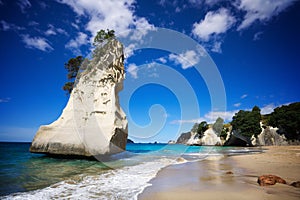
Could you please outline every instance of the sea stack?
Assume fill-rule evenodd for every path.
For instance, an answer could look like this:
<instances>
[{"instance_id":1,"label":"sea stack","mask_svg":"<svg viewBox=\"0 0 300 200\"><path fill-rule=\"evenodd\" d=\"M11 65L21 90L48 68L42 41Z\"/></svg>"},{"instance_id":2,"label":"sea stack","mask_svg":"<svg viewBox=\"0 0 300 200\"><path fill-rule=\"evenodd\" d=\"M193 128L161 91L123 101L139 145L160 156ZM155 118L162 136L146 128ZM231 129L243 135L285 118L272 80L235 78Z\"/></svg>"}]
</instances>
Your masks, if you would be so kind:
<instances>
[{"instance_id":1,"label":"sea stack","mask_svg":"<svg viewBox=\"0 0 300 200\"><path fill-rule=\"evenodd\" d=\"M93 51L93 55L91 60L85 59L76 78L75 85L70 95L69 101L58 119L49 125L41 126L37 132L30 147L30 152L37 153L43 153L52 155L75 156L91 156L113 154L125 150L128 132L126 115L120 107L118 94L123 88L123 81L125 77L124 65L123 46L117 39L111 39L103 45L98 47Z\"/></svg>"}]
</instances>

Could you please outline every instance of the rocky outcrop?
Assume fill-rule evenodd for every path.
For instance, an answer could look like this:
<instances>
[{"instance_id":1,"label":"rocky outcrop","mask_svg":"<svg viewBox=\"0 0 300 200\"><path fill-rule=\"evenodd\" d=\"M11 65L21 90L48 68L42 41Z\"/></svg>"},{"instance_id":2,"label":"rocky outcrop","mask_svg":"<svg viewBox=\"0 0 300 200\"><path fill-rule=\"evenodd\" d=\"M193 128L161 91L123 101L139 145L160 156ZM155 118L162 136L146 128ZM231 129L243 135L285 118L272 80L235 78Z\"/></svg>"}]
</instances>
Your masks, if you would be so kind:
<instances>
[{"instance_id":1,"label":"rocky outcrop","mask_svg":"<svg viewBox=\"0 0 300 200\"><path fill-rule=\"evenodd\" d=\"M278 128L268 127L270 126L266 127L262 126L262 131L260 135L258 135L257 139L253 139L253 145L263 145L267 146L280 145L287 145L288 143L284 135L279 135L277 132Z\"/></svg>"},{"instance_id":2,"label":"rocky outcrop","mask_svg":"<svg viewBox=\"0 0 300 200\"><path fill-rule=\"evenodd\" d=\"M221 144L221 140L215 132L213 128L210 128L204 132L204 135L201 139L201 145L212 146L220 146Z\"/></svg>"},{"instance_id":3,"label":"rocky outcrop","mask_svg":"<svg viewBox=\"0 0 300 200\"><path fill-rule=\"evenodd\" d=\"M300 181L296 181L290 184L290 185L297 188L300 188Z\"/></svg>"},{"instance_id":4,"label":"rocky outcrop","mask_svg":"<svg viewBox=\"0 0 300 200\"><path fill-rule=\"evenodd\" d=\"M123 81L125 77L123 61L123 45L118 41L114 39L109 41L102 47L98 47L93 53L93 59L89 61L86 59L83 64L76 79L75 86L70 96L69 100L60 117L50 125L41 126L36 134L29 150L34 153L42 153L58 155L84 156L88 156L110 154L119 152L125 149L128 134L126 117L123 111L120 107L118 95L119 91L123 89Z\"/></svg>"},{"instance_id":5,"label":"rocky outcrop","mask_svg":"<svg viewBox=\"0 0 300 200\"><path fill-rule=\"evenodd\" d=\"M176 143L179 144L186 144L187 142L191 137L191 132L186 132L188 133L182 133L178 139L177 139Z\"/></svg>"},{"instance_id":6,"label":"rocky outcrop","mask_svg":"<svg viewBox=\"0 0 300 200\"><path fill-rule=\"evenodd\" d=\"M176 141L172 140L170 140L169 139L168 144L176 144Z\"/></svg>"},{"instance_id":7,"label":"rocky outcrop","mask_svg":"<svg viewBox=\"0 0 300 200\"><path fill-rule=\"evenodd\" d=\"M286 181L280 177L273 175L263 175L257 178L259 179L257 181L260 186L276 185L275 184L277 183L286 184Z\"/></svg>"},{"instance_id":8,"label":"rocky outcrop","mask_svg":"<svg viewBox=\"0 0 300 200\"><path fill-rule=\"evenodd\" d=\"M253 146L252 143L252 141L248 138L240 134L238 131L234 130L233 130L230 135L228 139L225 141L224 146L243 146L241 147L249 146Z\"/></svg>"},{"instance_id":9,"label":"rocky outcrop","mask_svg":"<svg viewBox=\"0 0 300 200\"><path fill-rule=\"evenodd\" d=\"M178 138L176 143L181 144L191 145L195 145L200 146L198 145L211 146L219 146L222 144L220 139L214 131L213 128L209 128L209 129L205 131L203 137L199 138L199 135L195 132L189 132L181 134L182 135Z\"/></svg>"}]
</instances>

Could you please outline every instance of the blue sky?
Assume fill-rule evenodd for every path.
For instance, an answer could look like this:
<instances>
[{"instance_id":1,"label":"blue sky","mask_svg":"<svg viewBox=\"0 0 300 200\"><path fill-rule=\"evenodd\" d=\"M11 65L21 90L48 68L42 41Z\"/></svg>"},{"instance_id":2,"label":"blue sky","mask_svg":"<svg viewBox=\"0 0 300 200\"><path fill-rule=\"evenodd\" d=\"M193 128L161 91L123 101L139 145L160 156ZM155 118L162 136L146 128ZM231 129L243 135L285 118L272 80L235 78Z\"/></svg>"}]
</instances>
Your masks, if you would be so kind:
<instances>
[{"instance_id":1,"label":"blue sky","mask_svg":"<svg viewBox=\"0 0 300 200\"><path fill-rule=\"evenodd\" d=\"M129 137L135 141L146 142L160 141L165 143L170 139L176 139L181 132L189 130L194 123L204 120L212 123L219 115L229 122L234 113L241 109L250 109L257 104L264 113L271 113L274 107L293 102L299 101L300 69L299 49L300 43L300 2L289 0L237 0L233 1L211 0L194 0L176 1L158 0L151 1L145 0L80 0L76 1L59 0L55 1L31 0L0 0L0 52L1 64L0 85L0 141L31 141L39 126L53 122L60 114L69 99L61 88L67 79L64 64L69 58L79 55L88 56L91 49L91 41L99 29L114 29L118 37L125 45L127 75L124 84L124 90L120 94L120 100L129 120ZM161 37L166 44L164 48L152 45L140 45L144 42L150 40L148 36L157 33L161 35L166 31L170 34L167 38ZM197 44L194 49L187 46L190 41ZM180 49L182 44L187 49ZM137 90L130 90L137 86Z\"/></svg>"}]
</instances>

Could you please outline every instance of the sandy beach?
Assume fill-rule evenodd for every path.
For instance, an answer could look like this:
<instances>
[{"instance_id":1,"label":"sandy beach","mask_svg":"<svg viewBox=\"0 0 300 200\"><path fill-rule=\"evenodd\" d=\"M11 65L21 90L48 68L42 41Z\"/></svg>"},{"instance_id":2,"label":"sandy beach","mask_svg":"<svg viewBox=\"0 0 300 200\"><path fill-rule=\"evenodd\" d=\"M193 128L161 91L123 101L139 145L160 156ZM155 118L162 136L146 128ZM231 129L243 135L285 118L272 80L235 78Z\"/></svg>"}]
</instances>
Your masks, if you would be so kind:
<instances>
[{"instance_id":1,"label":"sandy beach","mask_svg":"<svg viewBox=\"0 0 300 200\"><path fill-rule=\"evenodd\" d=\"M145 189L143 193L139 195L139 199L204 199L277 199L300 199L300 189L288 185L295 181L300 181L300 146L272 146L270 147L263 147L264 153L246 155L218 157L213 157L207 160L170 166L160 171L157 176L150 183L153 185ZM257 179L259 175L270 174L276 175L286 180L288 184L278 184L271 186L258 186Z\"/></svg>"}]
</instances>

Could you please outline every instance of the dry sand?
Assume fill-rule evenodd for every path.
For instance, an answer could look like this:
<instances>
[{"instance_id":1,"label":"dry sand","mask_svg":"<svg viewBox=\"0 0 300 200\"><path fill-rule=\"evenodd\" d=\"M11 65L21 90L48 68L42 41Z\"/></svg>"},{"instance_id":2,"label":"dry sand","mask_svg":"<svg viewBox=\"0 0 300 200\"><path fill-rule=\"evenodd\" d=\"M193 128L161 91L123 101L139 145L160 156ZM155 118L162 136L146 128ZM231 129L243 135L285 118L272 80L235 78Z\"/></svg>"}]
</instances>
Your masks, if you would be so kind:
<instances>
[{"instance_id":1,"label":"dry sand","mask_svg":"<svg viewBox=\"0 0 300 200\"><path fill-rule=\"evenodd\" d=\"M198 162L181 164L170 166L160 171L157 176L151 182L152 186L148 187L139 197L139 199L168 199L172 200L183 199L226 199L230 200L237 199L270 199L281 200L300 199L300 188L296 188L288 185L294 181L300 181L300 146L278 146L274 147L264 147L264 153L225 157L221 159L215 159L205 160ZM264 174L271 174L279 176L286 180L288 184L278 184L271 186L266 186L262 187L257 184L257 177ZM233 174L227 174L230 170Z\"/></svg>"}]
</instances>

